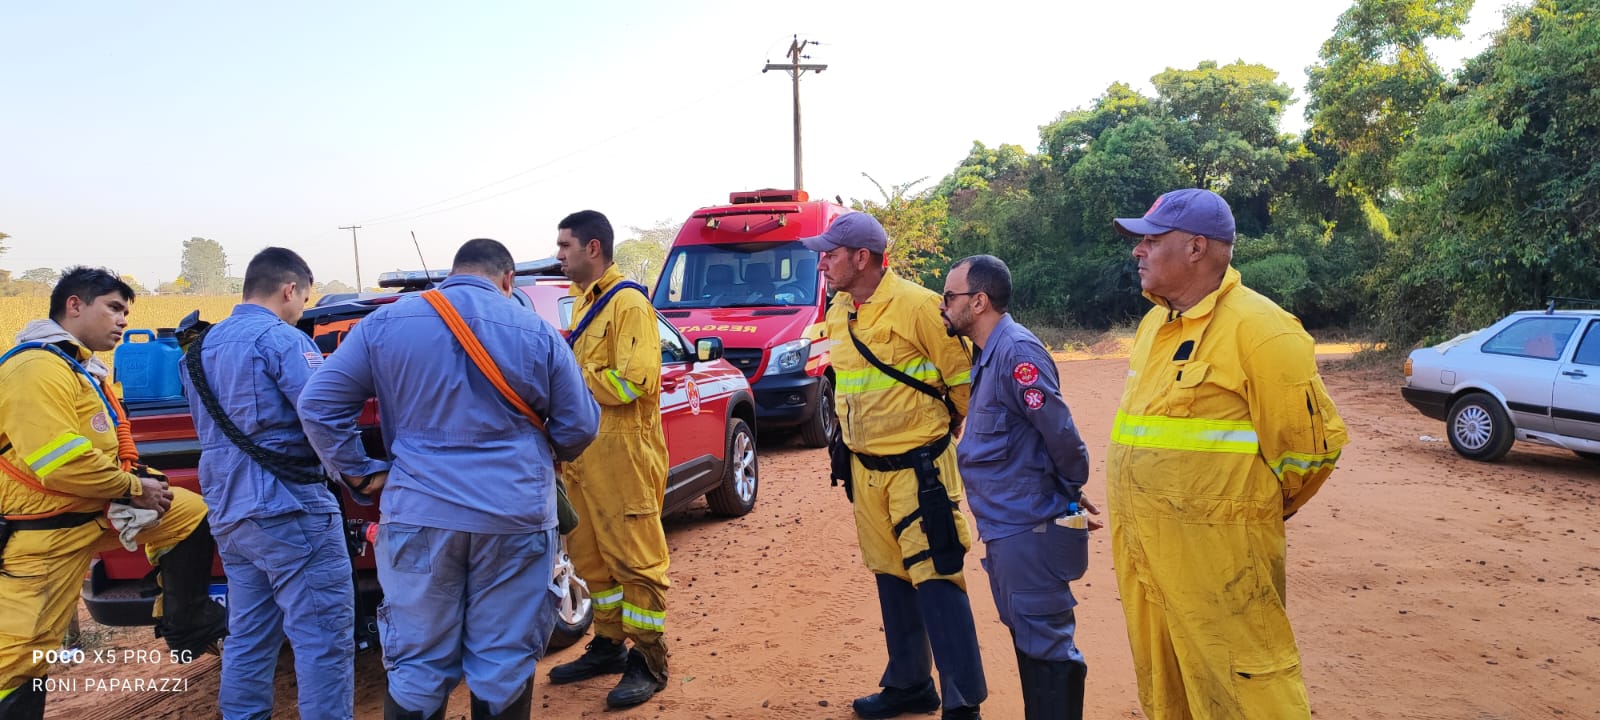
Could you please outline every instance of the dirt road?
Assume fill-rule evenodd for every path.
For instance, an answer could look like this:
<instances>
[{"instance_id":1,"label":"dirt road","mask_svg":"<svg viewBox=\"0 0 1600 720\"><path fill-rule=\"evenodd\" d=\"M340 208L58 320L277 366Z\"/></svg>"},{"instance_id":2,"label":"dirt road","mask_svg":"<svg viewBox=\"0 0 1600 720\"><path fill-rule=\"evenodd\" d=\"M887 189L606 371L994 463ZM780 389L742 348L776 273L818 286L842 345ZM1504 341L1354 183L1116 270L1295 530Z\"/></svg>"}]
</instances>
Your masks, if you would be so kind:
<instances>
[{"instance_id":1,"label":"dirt road","mask_svg":"<svg viewBox=\"0 0 1600 720\"><path fill-rule=\"evenodd\" d=\"M1352 442L1329 485L1290 523L1290 605L1315 715L1324 718L1402 719L1600 718L1600 467L1565 452L1518 446L1504 462L1490 466L1462 460L1442 441L1443 425L1421 417L1400 400L1393 371L1329 371L1329 388L1350 428ZM703 506L667 519L673 586L668 627L673 673L668 690L632 712L606 713L602 702L611 678L552 688L542 677L550 665L576 657L581 644L541 661L534 716L545 718L851 718L850 699L874 690L885 658L873 584L859 563L852 520L840 490L827 486L825 451L764 447L761 497L754 513L731 522L708 517ZM218 661L209 657L191 665L141 668L87 664L60 670L56 677L80 680L80 687L51 694L49 716L80 718L215 718ZM1139 718L1135 686L1105 532L1091 540L1091 569L1077 587L1080 642L1090 662L1087 718ZM1103 454L1127 361L1106 359L1062 363L1065 392L1097 461L1088 492L1103 499ZM980 546L969 557L969 579L991 691L984 716L1001 720L1022 717L1014 659L979 566ZM384 678L377 657L358 656L357 717L381 717ZM166 694L86 687L87 680L155 676L188 677L183 690ZM297 717L288 652L280 662L278 718ZM156 647L139 631L117 631L105 647ZM466 717L466 688L457 688L448 718Z\"/></svg>"}]
</instances>

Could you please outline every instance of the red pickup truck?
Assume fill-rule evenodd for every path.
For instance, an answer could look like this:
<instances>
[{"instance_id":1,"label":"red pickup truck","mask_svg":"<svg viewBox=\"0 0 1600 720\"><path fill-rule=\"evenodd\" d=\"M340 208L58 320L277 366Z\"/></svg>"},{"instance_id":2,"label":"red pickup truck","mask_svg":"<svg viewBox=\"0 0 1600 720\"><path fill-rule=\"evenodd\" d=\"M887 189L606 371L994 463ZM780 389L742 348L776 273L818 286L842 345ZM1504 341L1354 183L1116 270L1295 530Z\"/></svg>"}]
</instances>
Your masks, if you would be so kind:
<instances>
[{"instance_id":1,"label":"red pickup truck","mask_svg":"<svg viewBox=\"0 0 1600 720\"><path fill-rule=\"evenodd\" d=\"M670 468L663 513L677 512L704 495L712 512L729 517L747 514L756 503L759 481L754 402L746 376L723 359L720 338L702 337L692 344L671 324L658 316L662 356L662 411ZM155 585L143 554L117 550L96 558L83 584L82 597L92 617L101 624L122 626L150 624ZM198 491L197 469L200 450L186 402L127 402L127 408L142 461L165 472L174 484ZM327 297L307 311L299 324L325 354L332 353L355 322L379 307L443 279L443 271L386 273L379 284L400 292L377 297ZM366 529L378 521L378 507L358 505L340 488L357 591L357 647L372 647L379 641L374 616L381 596ZM512 298L562 329L570 325L573 300L554 260L518 264L518 289ZM555 581L567 590L549 648L560 649L582 638L593 619L588 592L563 553L557 564ZM370 401L361 419L366 447L374 457L385 457L375 401ZM219 560L213 567L212 596L226 604L226 580Z\"/></svg>"}]
</instances>

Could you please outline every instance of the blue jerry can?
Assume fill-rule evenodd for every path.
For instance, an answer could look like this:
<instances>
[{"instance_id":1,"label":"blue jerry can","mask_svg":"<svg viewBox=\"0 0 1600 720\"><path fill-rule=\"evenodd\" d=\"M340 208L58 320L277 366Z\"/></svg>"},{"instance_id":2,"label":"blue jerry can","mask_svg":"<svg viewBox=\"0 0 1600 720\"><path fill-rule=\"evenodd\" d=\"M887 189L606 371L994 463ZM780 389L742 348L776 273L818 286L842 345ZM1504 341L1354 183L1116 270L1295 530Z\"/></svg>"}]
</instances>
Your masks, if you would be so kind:
<instances>
[{"instance_id":1,"label":"blue jerry can","mask_svg":"<svg viewBox=\"0 0 1600 720\"><path fill-rule=\"evenodd\" d=\"M125 330L122 343L114 350L113 361L116 379L122 386L125 400L131 402L182 400L184 396L179 374L179 366L182 350L171 331L164 329L159 333L145 329Z\"/></svg>"}]
</instances>

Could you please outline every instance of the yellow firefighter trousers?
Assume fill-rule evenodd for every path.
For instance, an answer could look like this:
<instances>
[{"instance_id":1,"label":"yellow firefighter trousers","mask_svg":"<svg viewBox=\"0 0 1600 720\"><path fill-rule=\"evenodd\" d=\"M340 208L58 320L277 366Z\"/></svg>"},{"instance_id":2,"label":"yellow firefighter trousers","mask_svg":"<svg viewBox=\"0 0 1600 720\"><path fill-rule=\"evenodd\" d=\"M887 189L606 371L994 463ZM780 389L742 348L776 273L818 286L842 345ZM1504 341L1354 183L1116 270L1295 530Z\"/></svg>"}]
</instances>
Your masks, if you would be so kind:
<instances>
[{"instance_id":1,"label":"yellow firefighter trousers","mask_svg":"<svg viewBox=\"0 0 1600 720\"><path fill-rule=\"evenodd\" d=\"M871 572L896 577L918 585L929 580L949 580L965 591L966 587L963 572L943 576L937 572L931 559L924 559L907 568L904 561L929 549L928 539L919 522L912 522L896 537L895 525L918 509L918 481L914 469L879 472L866 469L857 458L852 457L853 509L863 562ZM952 442L935 463L950 500L958 505L964 495L964 487L956 464L956 443ZM953 509L957 534L964 549L971 549L970 529L964 515L957 509Z\"/></svg>"},{"instance_id":2,"label":"yellow firefighter trousers","mask_svg":"<svg viewBox=\"0 0 1600 720\"><path fill-rule=\"evenodd\" d=\"M580 519L579 527L568 537L568 552L577 573L587 584L594 602L594 633L618 642L629 638L659 676L665 677L667 648L663 636L666 611L669 558L660 512L665 487L629 468L614 468L603 464L606 458L626 458L629 451L605 446L608 439L626 444L629 433L603 433L578 462L570 464L564 476L571 502Z\"/></svg>"},{"instance_id":3,"label":"yellow firefighter trousers","mask_svg":"<svg viewBox=\"0 0 1600 720\"><path fill-rule=\"evenodd\" d=\"M96 520L73 528L14 532L4 550L3 569L0 573L0 689L12 689L34 677L44 677L49 664L34 660L34 651L59 649L77 608L80 586L95 554L121 547L117 533L103 516ZM172 506L156 525L146 528L135 539L158 553L172 547L192 533L206 517L208 510L200 496L183 488L173 488Z\"/></svg>"}]
</instances>

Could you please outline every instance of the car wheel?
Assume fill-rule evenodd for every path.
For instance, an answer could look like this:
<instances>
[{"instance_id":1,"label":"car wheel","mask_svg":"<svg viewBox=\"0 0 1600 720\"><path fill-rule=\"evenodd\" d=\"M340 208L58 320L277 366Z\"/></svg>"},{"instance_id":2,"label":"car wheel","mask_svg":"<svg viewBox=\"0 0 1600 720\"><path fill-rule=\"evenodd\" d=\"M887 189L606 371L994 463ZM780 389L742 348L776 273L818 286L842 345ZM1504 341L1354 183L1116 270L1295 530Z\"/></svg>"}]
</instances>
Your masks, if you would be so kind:
<instances>
[{"instance_id":1,"label":"car wheel","mask_svg":"<svg viewBox=\"0 0 1600 720\"><path fill-rule=\"evenodd\" d=\"M564 590L557 609L556 620L547 644L547 651L559 650L574 644L586 635L593 621L594 610L591 596L586 584L577 574L570 559L565 550L565 539L554 569L553 584Z\"/></svg>"},{"instance_id":2,"label":"car wheel","mask_svg":"<svg viewBox=\"0 0 1600 720\"><path fill-rule=\"evenodd\" d=\"M732 416L728 422L726 449L722 482L706 495L709 508L716 514L728 517L742 516L750 512L755 504L759 488L759 466L754 435L746 421Z\"/></svg>"},{"instance_id":3,"label":"car wheel","mask_svg":"<svg viewBox=\"0 0 1600 720\"><path fill-rule=\"evenodd\" d=\"M801 440L806 447L816 448L827 447L837 429L837 416L835 411L833 386L829 378L824 375L819 380L818 403L811 419L802 427Z\"/></svg>"},{"instance_id":4,"label":"car wheel","mask_svg":"<svg viewBox=\"0 0 1600 720\"><path fill-rule=\"evenodd\" d=\"M1501 459L1509 450L1515 438L1515 432L1508 415L1495 398L1483 393L1471 393L1459 399L1451 406L1447 419L1447 432L1452 446L1461 456L1474 460L1492 462Z\"/></svg>"}]
</instances>

